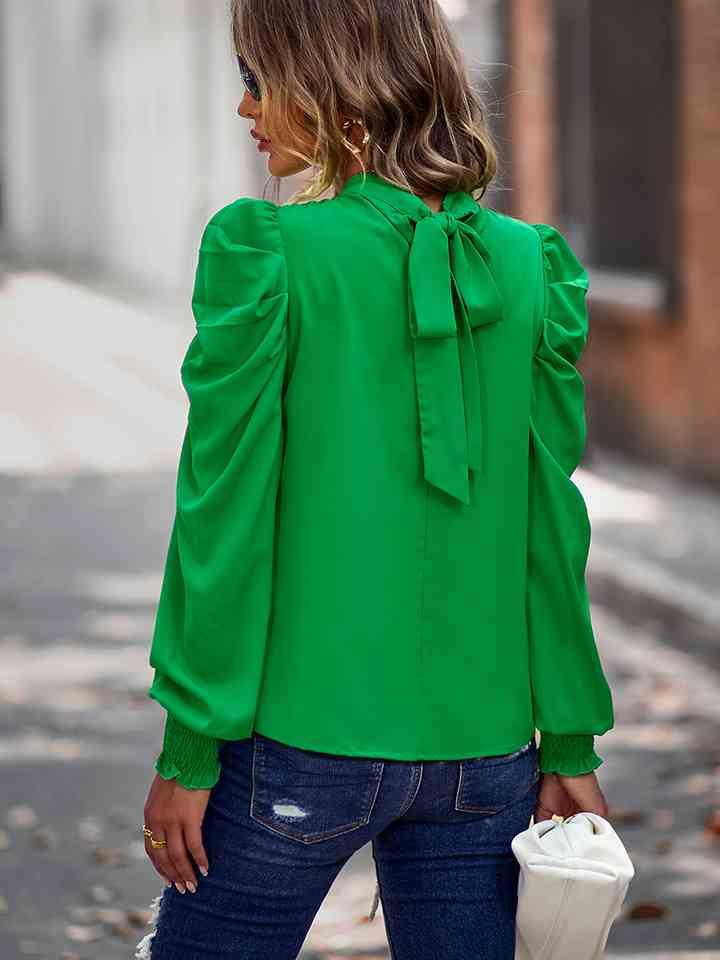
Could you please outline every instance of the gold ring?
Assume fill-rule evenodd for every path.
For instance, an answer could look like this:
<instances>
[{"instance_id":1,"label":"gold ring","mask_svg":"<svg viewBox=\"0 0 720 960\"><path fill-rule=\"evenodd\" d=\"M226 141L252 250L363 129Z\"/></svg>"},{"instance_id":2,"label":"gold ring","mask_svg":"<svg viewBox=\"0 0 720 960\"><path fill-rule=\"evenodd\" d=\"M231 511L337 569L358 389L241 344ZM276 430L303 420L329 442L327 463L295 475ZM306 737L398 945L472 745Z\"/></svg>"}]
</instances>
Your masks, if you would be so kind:
<instances>
[{"instance_id":1,"label":"gold ring","mask_svg":"<svg viewBox=\"0 0 720 960\"><path fill-rule=\"evenodd\" d=\"M143 822L142 831L145 837L149 839L152 847L157 848L167 846L167 840L155 840L153 837L153 833Z\"/></svg>"}]
</instances>

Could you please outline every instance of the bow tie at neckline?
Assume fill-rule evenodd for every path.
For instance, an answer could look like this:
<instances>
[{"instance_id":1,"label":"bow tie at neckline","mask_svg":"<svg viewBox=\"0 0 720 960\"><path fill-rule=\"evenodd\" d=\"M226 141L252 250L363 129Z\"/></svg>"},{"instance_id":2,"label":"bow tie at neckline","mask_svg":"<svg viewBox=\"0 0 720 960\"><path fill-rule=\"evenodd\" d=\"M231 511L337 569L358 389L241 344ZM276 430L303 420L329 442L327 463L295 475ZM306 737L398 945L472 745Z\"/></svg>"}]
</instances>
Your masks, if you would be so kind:
<instances>
[{"instance_id":1,"label":"bow tie at neckline","mask_svg":"<svg viewBox=\"0 0 720 960\"><path fill-rule=\"evenodd\" d=\"M491 270L489 252L480 237L485 224L485 212L467 191L446 192L440 211L434 211L419 197L372 172L359 172L346 179L339 195L360 195L401 229L410 245L408 268L409 318L413 347L424 478L430 483L467 505L470 501L469 470L483 471L485 463L486 394L476 330L502 320L504 306Z\"/></svg>"}]
</instances>

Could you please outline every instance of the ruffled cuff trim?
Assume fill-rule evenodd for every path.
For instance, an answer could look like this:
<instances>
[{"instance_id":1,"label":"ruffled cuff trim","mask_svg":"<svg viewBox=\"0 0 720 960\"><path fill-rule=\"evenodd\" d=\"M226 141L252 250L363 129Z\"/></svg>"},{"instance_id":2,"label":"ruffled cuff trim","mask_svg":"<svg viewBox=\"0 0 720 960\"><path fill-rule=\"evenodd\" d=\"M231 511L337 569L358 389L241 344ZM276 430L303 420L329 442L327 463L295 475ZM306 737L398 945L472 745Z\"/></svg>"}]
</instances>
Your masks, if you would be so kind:
<instances>
[{"instance_id":1,"label":"ruffled cuff trim","mask_svg":"<svg viewBox=\"0 0 720 960\"><path fill-rule=\"evenodd\" d=\"M211 789L218 781L220 774L220 766L218 757L219 741L215 738L204 736L183 725L168 713L166 721L162 751L155 763L155 768L158 774L165 779L176 779L178 783L188 789Z\"/></svg>"},{"instance_id":2,"label":"ruffled cuff trim","mask_svg":"<svg viewBox=\"0 0 720 960\"><path fill-rule=\"evenodd\" d=\"M594 735L577 735L573 734L563 735L541 731L541 738L538 756L539 768L541 772L546 773L556 772L568 776L574 776L591 772L605 761L594 752Z\"/></svg>"}]
</instances>

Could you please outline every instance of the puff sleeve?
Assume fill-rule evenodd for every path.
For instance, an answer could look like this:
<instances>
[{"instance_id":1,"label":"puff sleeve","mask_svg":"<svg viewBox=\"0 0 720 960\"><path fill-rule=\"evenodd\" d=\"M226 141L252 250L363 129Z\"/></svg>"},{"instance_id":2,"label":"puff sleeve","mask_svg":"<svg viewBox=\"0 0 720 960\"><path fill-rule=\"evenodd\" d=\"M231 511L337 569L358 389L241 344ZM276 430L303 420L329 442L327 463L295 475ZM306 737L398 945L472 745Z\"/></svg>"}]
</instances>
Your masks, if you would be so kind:
<instances>
[{"instance_id":1,"label":"puff sleeve","mask_svg":"<svg viewBox=\"0 0 720 960\"><path fill-rule=\"evenodd\" d=\"M571 478L584 450L586 434L583 378L575 366L586 344L588 325L586 298L589 283L587 273L560 232L547 224L534 224L541 246L544 281L544 308L540 316L532 362L532 390L531 394L527 612L535 725L540 732L539 763L542 772L557 772L571 776L592 771L604 761L594 751L594 737L614 727L612 697L597 650L591 621L585 575L591 532L584 498Z\"/></svg>"},{"instance_id":2,"label":"puff sleeve","mask_svg":"<svg viewBox=\"0 0 720 960\"><path fill-rule=\"evenodd\" d=\"M154 767L160 775L192 789L211 788L219 777L218 748L221 740L248 738L252 732L271 610L276 500L284 441L282 406L287 344L287 274L276 204L244 197L217 212L205 227L199 250L192 300L196 331L181 365L181 379L190 404L177 473L175 514L166 558L149 659L155 673L148 695L167 710L162 751Z\"/></svg>"}]
</instances>

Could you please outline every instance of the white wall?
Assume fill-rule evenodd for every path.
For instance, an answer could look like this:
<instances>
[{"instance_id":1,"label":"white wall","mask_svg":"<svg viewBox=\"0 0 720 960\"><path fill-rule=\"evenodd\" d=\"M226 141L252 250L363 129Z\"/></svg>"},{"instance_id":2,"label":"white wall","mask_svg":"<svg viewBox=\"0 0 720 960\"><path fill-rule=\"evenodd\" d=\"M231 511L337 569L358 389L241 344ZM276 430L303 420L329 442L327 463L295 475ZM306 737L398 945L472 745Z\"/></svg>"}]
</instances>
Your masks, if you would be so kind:
<instances>
[{"instance_id":1,"label":"white wall","mask_svg":"<svg viewBox=\"0 0 720 960\"><path fill-rule=\"evenodd\" d=\"M5 138L2 171L5 207L5 246L21 257L88 268L102 268L157 287L186 287L188 271L193 265L201 226L210 212L241 193L258 194L265 180L264 157L258 157L248 136L248 124L234 113L243 90L231 51L226 3L206 0L15 0L4 0L2 7L2 79Z\"/></svg>"}]
</instances>

